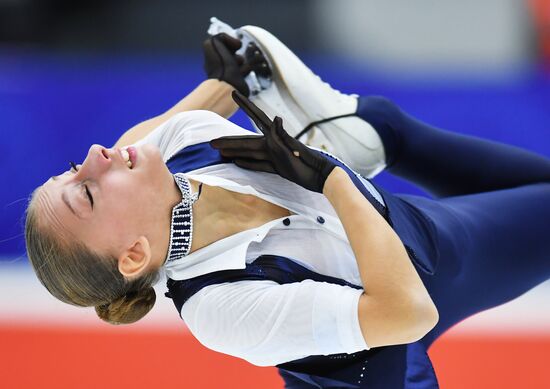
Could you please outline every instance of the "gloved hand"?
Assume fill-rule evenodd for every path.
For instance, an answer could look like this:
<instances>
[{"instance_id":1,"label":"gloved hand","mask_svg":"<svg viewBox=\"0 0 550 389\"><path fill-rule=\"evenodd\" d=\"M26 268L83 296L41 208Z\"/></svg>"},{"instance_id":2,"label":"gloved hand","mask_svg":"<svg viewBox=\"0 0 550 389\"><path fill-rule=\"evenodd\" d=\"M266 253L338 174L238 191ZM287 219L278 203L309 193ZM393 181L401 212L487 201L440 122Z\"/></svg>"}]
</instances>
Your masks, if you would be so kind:
<instances>
[{"instance_id":1,"label":"gloved hand","mask_svg":"<svg viewBox=\"0 0 550 389\"><path fill-rule=\"evenodd\" d=\"M284 130L281 117L275 117L273 121L247 98L238 92L233 90L232 96L235 101L254 122L264 135L226 136L209 141L211 146L219 150L222 156L232 159L237 166L248 169L278 174L283 177L309 190L322 193L326 179L336 165L320 153L308 147L292 137Z\"/></svg>"},{"instance_id":2,"label":"gloved hand","mask_svg":"<svg viewBox=\"0 0 550 389\"><path fill-rule=\"evenodd\" d=\"M236 54L236 52L242 45L240 40L232 37L225 33L221 33L208 38L203 42L204 68L208 78L213 78L224 81L230 84L243 94L248 96L250 92L244 77L252 70L263 72L269 72L269 68L265 59L257 47L254 43L250 43L245 50L244 57Z\"/></svg>"}]
</instances>

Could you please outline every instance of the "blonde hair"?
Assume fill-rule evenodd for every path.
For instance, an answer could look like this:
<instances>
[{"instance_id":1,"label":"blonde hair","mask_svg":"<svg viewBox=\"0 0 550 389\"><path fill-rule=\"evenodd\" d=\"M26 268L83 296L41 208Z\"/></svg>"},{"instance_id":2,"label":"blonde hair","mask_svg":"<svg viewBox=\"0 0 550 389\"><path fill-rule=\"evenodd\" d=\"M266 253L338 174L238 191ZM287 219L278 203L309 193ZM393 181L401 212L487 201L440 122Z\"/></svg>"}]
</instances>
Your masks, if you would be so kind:
<instances>
[{"instance_id":1,"label":"blonde hair","mask_svg":"<svg viewBox=\"0 0 550 389\"><path fill-rule=\"evenodd\" d=\"M101 319L111 324L129 324L137 321L147 314L155 304L156 295L152 286L159 280L159 271L154 271L135 279L129 280L118 271L118 260L114 257L107 257L99 255L80 242L65 242L52 231L40 225L34 200L37 190L32 195L26 212L25 234L27 253L31 264L39 280L52 295L63 302L73 305L83 307L94 306L97 314Z\"/></svg>"}]
</instances>

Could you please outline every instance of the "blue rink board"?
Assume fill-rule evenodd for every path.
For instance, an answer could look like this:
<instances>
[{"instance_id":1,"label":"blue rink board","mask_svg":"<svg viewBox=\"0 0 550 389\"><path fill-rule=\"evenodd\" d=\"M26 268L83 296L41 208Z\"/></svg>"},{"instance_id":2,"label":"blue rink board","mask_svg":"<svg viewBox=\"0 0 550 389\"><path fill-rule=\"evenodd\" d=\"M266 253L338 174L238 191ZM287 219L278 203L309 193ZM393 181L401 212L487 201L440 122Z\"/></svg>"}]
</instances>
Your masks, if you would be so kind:
<instances>
[{"instance_id":1,"label":"blue rink board","mask_svg":"<svg viewBox=\"0 0 550 389\"><path fill-rule=\"evenodd\" d=\"M69 160L82 161L92 143L111 146L125 130L141 121L161 113L179 100L203 79L200 55L175 57L141 56L101 56L33 53L3 50L0 54L0 110L1 126L0 159L2 188L0 192L0 258L14 258L24 254L23 217L27 197L33 189L49 177L66 170ZM550 74L534 70L496 79L443 79L398 81L388 76L383 77L339 60L308 56L305 61L327 81L337 88L349 93L386 95L405 110L423 120L439 127L513 144L550 157ZM394 192L422 193L411 185L383 173L375 180ZM245 116L239 112L233 120L246 128L251 128Z\"/></svg>"}]
</instances>

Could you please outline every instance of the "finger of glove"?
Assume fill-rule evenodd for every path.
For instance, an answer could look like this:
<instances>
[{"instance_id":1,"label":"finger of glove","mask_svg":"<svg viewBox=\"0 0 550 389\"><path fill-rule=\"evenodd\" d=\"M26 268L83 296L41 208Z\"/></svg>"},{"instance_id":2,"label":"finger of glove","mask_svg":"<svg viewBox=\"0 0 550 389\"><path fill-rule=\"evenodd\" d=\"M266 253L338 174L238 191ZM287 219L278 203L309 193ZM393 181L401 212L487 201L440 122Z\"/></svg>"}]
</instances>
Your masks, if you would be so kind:
<instances>
[{"instance_id":1,"label":"finger of glove","mask_svg":"<svg viewBox=\"0 0 550 389\"><path fill-rule=\"evenodd\" d=\"M257 135L239 135L235 136L227 136L214 139L209 142L212 147L217 149L240 148L251 150L260 150L265 149L265 137Z\"/></svg>"},{"instance_id":2,"label":"finger of glove","mask_svg":"<svg viewBox=\"0 0 550 389\"><path fill-rule=\"evenodd\" d=\"M234 52L233 52L220 40L213 37L212 40L212 45L214 48L222 63L227 64L235 63L236 65L236 60Z\"/></svg>"},{"instance_id":3,"label":"finger of glove","mask_svg":"<svg viewBox=\"0 0 550 389\"><path fill-rule=\"evenodd\" d=\"M252 68L242 55L236 55L235 57L238 65L239 67L240 74L244 77L248 75L252 69Z\"/></svg>"},{"instance_id":4,"label":"finger of glove","mask_svg":"<svg viewBox=\"0 0 550 389\"><path fill-rule=\"evenodd\" d=\"M215 78L227 82L242 93L248 95L250 92L249 88L241 73L240 66L237 62L236 55L229 50L219 39L215 39L211 37L203 43L204 60L204 69L209 79L210 78Z\"/></svg>"},{"instance_id":5,"label":"finger of glove","mask_svg":"<svg viewBox=\"0 0 550 389\"><path fill-rule=\"evenodd\" d=\"M246 169L265 172L277 174L277 173L272 164L268 161L264 161L252 160L243 158L239 158L232 161L238 166Z\"/></svg>"},{"instance_id":6,"label":"finger of glove","mask_svg":"<svg viewBox=\"0 0 550 389\"><path fill-rule=\"evenodd\" d=\"M206 52L211 52L213 48L213 38L211 35L204 40L202 45L203 47L203 51Z\"/></svg>"},{"instance_id":7,"label":"finger of glove","mask_svg":"<svg viewBox=\"0 0 550 389\"><path fill-rule=\"evenodd\" d=\"M225 33L221 33L214 36L214 39L216 39L223 43L225 47L233 53L239 49L242 45L242 43L239 39L232 37L229 35Z\"/></svg>"},{"instance_id":8,"label":"finger of glove","mask_svg":"<svg viewBox=\"0 0 550 389\"><path fill-rule=\"evenodd\" d=\"M238 148L233 148L229 149L224 149L220 150L220 154L224 157L229 159L244 158L252 160L263 161L270 161L269 155L266 150L254 150Z\"/></svg>"},{"instance_id":9,"label":"finger of glove","mask_svg":"<svg viewBox=\"0 0 550 389\"><path fill-rule=\"evenodd\" d=\"M262 132L266 135L271 132L271 126L272 122L266 114L241 93L237 91L232 91L232 98L254 122Z\"/></svg>"},{"instance_id":10,"label":"finger of glove","mask_svg":"<svg viewBox=\"0 0 550 389\"><path fill-rule=\"evenodd\" d=\"M303 144L295 139L287 133L283 126L283 118L276 116L273 121L273 124L275 131L276 136L283 145L287 148L292 151L296 150L301 151Z\"/></svg>"},{"instance_id":11,"label":"finger of glove","mask_svg":"<svg viewBox=\"0 0 550 389\"><path fill-rule=\"evenodd\" d=\"M215 43L212 37L210 37L203 42L204 63L204 67L205 71L209 77L215 78L219 78L223 75L224 71L224 64L223 59L221 55L215 45Z\"/></svg>"},{"instance_id":12,"label":"finger of glove","mask_svg":"<svg viewBox=\"0 0 550 389\"><path fill-rule=\"evenodd\" d=\"M240 65L239 69L240 73L243 77L247 76L251 71L252 69L245 61L244 63Z\"/></svg>"}]
</instances>

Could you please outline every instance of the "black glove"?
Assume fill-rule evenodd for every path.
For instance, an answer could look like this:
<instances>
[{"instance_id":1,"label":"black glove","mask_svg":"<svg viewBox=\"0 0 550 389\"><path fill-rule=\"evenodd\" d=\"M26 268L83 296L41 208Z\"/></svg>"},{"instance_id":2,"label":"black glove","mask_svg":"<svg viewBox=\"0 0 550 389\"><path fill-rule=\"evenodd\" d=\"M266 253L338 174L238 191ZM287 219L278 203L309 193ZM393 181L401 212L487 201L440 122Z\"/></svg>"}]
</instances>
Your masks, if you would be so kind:
<instances>
[{"instance_id":1,"label":"black glove","mask_svg":"<svg viewBox=\"0 0 550 389\"><path fill-rule=\"evenodd\" d=\"M213 78L224 81L230 84L243 94L248 96L250 92L244 78L252 69L261 73L271 73L265 59L258 48L254 43L250 43L245 50L244 57L234 53L241 47L241 40L232 37L225 33L221 33L208 38L203 42L204 68L208 78Z\"/></svg>"},{"instance_id":2,"label":"black glove","mask_svg":"<svg viewBox=\"0 0 550 389\"><path fill-rule=\"evenodd\" d=\"M212 147L218 149L223 157L230 158L237 166L248 169L278 174L283 177L309 190L322 193L326 179L336 165L320 153L308 147L288 134L283 128L282 119L276 116L273 121L247 98L238 92L233 90L232 96L235 101L255 123L264 136L252 135L220 137L209 142Z\"/></svg>"}]
</instances>

